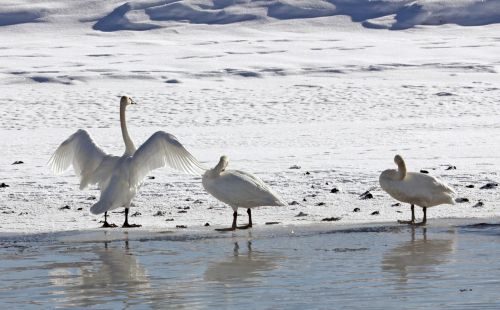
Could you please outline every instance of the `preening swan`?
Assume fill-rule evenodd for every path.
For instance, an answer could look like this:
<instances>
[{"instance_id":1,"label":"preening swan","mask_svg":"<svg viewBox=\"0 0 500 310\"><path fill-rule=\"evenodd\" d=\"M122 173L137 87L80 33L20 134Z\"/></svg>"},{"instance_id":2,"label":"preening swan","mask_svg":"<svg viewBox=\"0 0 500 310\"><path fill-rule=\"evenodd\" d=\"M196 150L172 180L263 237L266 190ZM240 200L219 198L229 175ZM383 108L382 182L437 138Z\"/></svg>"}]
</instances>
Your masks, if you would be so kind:
<instances>
[{"instance_id":1,"label":"preening swan","mask_svg":"<svg viewBox=\"0 0 500 310\"><path fill-rule=\"evenodd\" d=\"M393 169L389 169L382 172L379 178L379 182L383 190L397 200L411 204L412 217L410 221L399 221L400 223L415 224L414 205L422 207L424 215L422 222L417 224L424 225L427 219L426 212L427 208L442 204L454 204L454 196L456 193L453 189L443 182L436 178L423 173L411 172L407 172L406 166L404 160L400 155L395 155L394 160L398 167L398 170Z\"/></svg>"},{"instance_id":2,"label":"preening swan","mask_svg":"<svg viewBox=\"0 0 500 310\"><path fill-rule=\"evenodd\" d=\"M222 156L218 164L212 169L207 170L203 175L202 179L202 183L207 192L219 200L231 206L233 210L233 220L231 228L223 229L217 229L222 231L226 230L245 229L252 227L251 208L262 206L283 206L287 204L275 193L259 178L249 173L236 170L226 170L228 163L228 157ZM249 217L249 221L248 225L237 227L237 210L239 207L246 208Z\"/></svg>"},{"instance_id":3,"label":"preening swan","mask_svg":"<svg viewBox=\"0 0 500 310\"><path fill-rule=\"evenodd\" d=\"M117 227L107 222L107 211L122 207L125 207L125 219L123 227L137 227L141 225L129 224L128 219L129 208L132 200L135 196L144 177L153 170L168 165L176 169L187 173L199 175L205 171L201 164L185 149L175 136L162 131L155 132L137 151L128 133L125 116L126 107L135 103L130 97L122 96L120 102L120 119L122 135L125 145L125 152L121 157L109 155L100 149L85 130L80 129L72 135L59 146L49 161L49 165L55 173L60 174L73 165L76 175L80 177L80 190L91 184L98 184L101 194L99 201L91 207L90 211L94 214L105 214L104 227Z\"/></svg>"}]
</instances>

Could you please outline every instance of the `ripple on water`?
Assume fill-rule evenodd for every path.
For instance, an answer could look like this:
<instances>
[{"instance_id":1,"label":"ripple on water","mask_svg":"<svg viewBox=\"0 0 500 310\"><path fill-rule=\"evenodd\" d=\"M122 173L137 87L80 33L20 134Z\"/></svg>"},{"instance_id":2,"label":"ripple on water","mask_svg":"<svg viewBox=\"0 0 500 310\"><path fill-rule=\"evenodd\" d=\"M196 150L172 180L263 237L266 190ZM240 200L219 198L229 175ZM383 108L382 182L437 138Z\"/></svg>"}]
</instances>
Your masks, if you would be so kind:
<instances>
[{"instance_id":1,"label":"ripple on water","mask_svg":"<svg viewBox=\"0 0 500 310\"><path fill-rule=\"evenodd\" d=\"M171 306L242 307L267 308L276 306L326 308L331 306L342 307L391 309L433 307L448 309L461 309L473 306L492 307L499 306L496 301L500 264L496 258L500 253L497 236L474 231L488 229L499 232L500 224L480 223L472 225L398 229L392 226L363 227L340 230L334 233L315 226L295 230L293 234L281 228L233 234L210 234L160 232L150 233L150 238L143 237L146 232L117 232L106 235L102 231L59 234L55 240L46 236L23 240L13 238L9 241L2 241L0 249L0 285L5 289L0 294L0 306L15 303L29 308L32 301L47 307L114 307L146 305L153 307Z\"/></svg>"}]
</instances>

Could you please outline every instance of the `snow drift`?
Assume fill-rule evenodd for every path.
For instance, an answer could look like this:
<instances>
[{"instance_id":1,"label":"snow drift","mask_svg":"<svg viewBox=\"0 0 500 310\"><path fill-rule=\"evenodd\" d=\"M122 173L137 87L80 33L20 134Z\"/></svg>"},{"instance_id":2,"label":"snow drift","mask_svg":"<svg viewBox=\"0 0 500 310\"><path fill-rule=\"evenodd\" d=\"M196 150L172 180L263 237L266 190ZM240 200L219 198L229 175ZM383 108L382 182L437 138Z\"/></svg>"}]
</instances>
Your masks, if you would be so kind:
<instances>
[{"instance_id":1,"label":"snow drift","mask_svg":"<svg viewBox=\"0 0 500 310\"><path fill-rule=\"evenodd\" d=\"M90 5L81 1L74 1L66 3L46 0L42 2L37 2L36 7L20 2L9 2L0 8L0 26L39 22L56 22L58 17L64 18L72 14L75 22L93 21L92 28L99 31L117 31L124 30L141 31L167 27L173 23L185 23L215 25L248 22L264 23L279 20L304 19L342 15L349 16L353 22L358 22L368 28L399 30L422 25L430 25L455 24L465 26L477 26L500 22L500 0L419 0L415 1L405 0L263 0L259 1L249 0L187 0L135 1L125 2L117 0L99 4L92 1ZM101 17L87 16L78 16L87 12L81 6L102 9Z\"/></svg>"}]
</instances>

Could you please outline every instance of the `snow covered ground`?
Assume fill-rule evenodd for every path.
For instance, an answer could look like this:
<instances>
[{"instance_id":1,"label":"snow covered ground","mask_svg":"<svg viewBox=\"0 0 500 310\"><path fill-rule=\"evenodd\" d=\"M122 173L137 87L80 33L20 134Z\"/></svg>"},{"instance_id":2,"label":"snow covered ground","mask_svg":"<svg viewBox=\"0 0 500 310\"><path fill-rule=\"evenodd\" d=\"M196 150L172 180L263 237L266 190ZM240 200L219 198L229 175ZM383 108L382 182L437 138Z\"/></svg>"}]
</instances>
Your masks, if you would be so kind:
<instances>
[{"instance_id":1,"label":"snow covered ground","mask_svg":"<svg viewBox=\"0 0 500 310\"><path fill-rule=\"evenodd\" d=\"M410 218L408 205L390 206L396 202L378 187L378 176L383 169L395 168L392 158L398 152L405 157L410 171L424 169L450 183L467 202L430 208L428 218L500 217L500 189L479 189L488 182L499 182L500 84L500 1L375 1L361 0L301 1L297 0L247 1L243 0L155 1L49 1L7 0L0 6L0 80L2 87L0 102L0 182L10 186L0 188L0 232L24 233L97 228L102 217L90 215L88 210L100 195L95 187L81 191L73 172L54 177L45 164L59 144L78 128L87 129L101 148L119 156L124 150L119 124L118 106L120 94L130 94L139 104L128 109L128 128L137 145L158 130L170 131L206 166L214 166L222 153L230 157L229 168L254 172L291 203L289 207L263 207L252 213L257 226L274 221L286 225L312 224L330 217L342 218L331 225L392 221ZM187 225L188 229L210 223L210 228L230 225L232 210L204 192L200 178L183 175L168 168L152 172L153 179L146 179L130 213L141 213L130 220L152 230ZM111 213L111 221L121 225L124 215ZM370 189L374 199L361 200L359 195ZM241 210L241 222L246 222L245 210Z\"/></svg>"}]
</instances>

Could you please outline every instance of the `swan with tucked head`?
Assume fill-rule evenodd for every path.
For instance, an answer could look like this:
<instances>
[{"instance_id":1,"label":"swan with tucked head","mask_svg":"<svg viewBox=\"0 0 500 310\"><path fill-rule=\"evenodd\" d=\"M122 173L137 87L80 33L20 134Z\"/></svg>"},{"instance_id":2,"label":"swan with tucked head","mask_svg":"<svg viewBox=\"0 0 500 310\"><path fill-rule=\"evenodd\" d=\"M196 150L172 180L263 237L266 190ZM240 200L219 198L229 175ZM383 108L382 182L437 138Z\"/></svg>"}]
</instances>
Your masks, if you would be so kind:
<instances>
[{"instance_id":1,"label":"swan with tucked head","mask_svg":"<svg viewBox=\"0 0 500 310\"><path fill-rule=\"evenodd\" d=\"M231 228L221 229L217 229L221 231L252 228L251 208L262 206L284 206L287 204L275 193L259 178L249 173L236 170L226 170L228 164L228 160L227 156L222 156L218 164L212 169L207 170L203 175L202 179L202 183L207 192L219 200L231 206L233 210L233 220ZM238 207L247 208L247 212L249 217L248 225L237 227L237 211Z\"/></svg>"},{"instance_id":2,"label":"swan with tucked head","mask_svg":"<svg viewBox=\"0 0 500 310\"><path fill-rule=\"evenodd\" d=\"M423 173L411 172L407 172L406 163L400 155L395 155L394 160L399 169L389 169L382 172L379 178L379 182L382 189L388 193L392 197L399 201L411 204L412 217L410 221L399 221L400 223L411 224L415 224L415 220L414 205L422 207L424 215L423 220L417 225L425 225L427 219L426 212L427 208L443 204L454 204L454 195L457 193L448 185L436 178Z\"/></svg>"},{"instance_id":3,"label":"swan with tucked head","mask_svg":"<svg viewBox=\"0 0 500 310\"><path fill-rule=\"evenodd\" d=\"M64 173L72 164L76 174L80 179L80 190L92 184L97 184L101 192L100 200L90 208L92 214L104 214L104 227L116 227L116 225L107 223L107 211L122 207L125 207L125 220L122 227L140 227L137 225L128 223L128 217L130 205L146 175L153 170L167 165L183 172L199 175L205 171L201 164L185 149L175 136L165 132L159 131L155 133L137 149L129 135L126 124L125 112L127 107L135 103L129 96L122 96L120 100L120 121L122 135L126 150L122 156L114 156L107 154L96 145L86 130L80 129L63 142L57 149L49 161L49 165L56 174Z\"/></svg>"}]
</instances>

